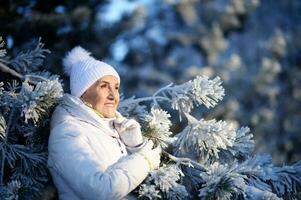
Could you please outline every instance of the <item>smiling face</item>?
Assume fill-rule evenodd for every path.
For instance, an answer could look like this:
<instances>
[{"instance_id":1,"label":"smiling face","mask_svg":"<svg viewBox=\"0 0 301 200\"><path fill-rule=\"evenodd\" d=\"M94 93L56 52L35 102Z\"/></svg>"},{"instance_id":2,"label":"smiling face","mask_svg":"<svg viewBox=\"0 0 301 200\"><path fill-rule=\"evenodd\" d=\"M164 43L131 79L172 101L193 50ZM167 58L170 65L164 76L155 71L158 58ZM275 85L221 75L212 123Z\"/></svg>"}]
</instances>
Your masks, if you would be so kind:
<instances>
[{"instance_id":1,"label":"smiling face","mask_svg":"<svg viewBox=\"0 0 301 200\"><path fill-rule=\"evenodd\" d=\"M115 117L119 101L119 84L118 80L115 76L109 75L103 77L97 81L85 91L81 98L86 102L92 105L92 108L96 110L101 113L104 117L109 118Z\"/></svg>"}]
</instances>

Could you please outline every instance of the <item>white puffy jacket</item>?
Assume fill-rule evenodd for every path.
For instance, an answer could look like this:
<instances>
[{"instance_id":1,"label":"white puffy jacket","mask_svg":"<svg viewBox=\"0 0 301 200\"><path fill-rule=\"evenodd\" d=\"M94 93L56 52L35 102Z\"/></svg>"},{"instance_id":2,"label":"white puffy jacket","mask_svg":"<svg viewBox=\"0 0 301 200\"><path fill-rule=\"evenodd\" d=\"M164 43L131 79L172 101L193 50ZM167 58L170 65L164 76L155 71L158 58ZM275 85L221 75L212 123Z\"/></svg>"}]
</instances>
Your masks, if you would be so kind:
<instances>
[{"instance_id":1,"label":"white puffy jacket","mask_svg":"<svg viewBox=\"0 0 301 200\"><path fill-rule=\"evenodd\" d=\"M49 154L48 161L48 167L53 178L53 181L58 190L60 200L85 200L116 199L128 198L128 194L140 184L146 177L149 171L149 167L147 161L139 154L129 154L125 146L121 141L118 134L112 127L112 121L100 118L95 112L88 107L79 99L71 95L65 94L61 103L56 109L52 117L51 124L51 131L48 149Z\"/></svg>"}]
</instances>

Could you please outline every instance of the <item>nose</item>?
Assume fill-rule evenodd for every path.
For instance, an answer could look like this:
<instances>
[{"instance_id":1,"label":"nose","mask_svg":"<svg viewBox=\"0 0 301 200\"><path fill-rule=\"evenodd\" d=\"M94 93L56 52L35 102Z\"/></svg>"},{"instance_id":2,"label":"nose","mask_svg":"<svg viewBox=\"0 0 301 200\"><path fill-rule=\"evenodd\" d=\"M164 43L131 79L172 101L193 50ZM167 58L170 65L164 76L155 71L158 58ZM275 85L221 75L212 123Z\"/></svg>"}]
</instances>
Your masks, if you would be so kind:
<instances>
[{"instance_id":1,"label":"nose","mask_svg":"<svg viewBox=\"0 0 301 200\"><path fill-rule=\"evenodd\" d=\"M110 85L109 89L109 93L108 98L110 100L114 100L115 99L115 95L112 87Z\"/></svg>"}]
</instances>

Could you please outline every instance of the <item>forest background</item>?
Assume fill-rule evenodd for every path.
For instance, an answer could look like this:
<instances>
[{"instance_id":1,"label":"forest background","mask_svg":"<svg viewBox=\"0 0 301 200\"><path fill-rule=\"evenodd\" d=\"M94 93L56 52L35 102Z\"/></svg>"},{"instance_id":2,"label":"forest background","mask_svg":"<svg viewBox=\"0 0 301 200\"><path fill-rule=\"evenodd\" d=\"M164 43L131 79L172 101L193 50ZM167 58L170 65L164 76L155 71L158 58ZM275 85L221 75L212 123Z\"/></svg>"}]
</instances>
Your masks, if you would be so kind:
<instances>
[{"instance_id":1,"label":"forest background","mask_svg":"<svg viewBox=\"0 0 301 200\"><path fill-rule=\"evenodd\" d=\"M22 51L35 48L40 39L51 53L46 53L45 62L33 70L38 71L46 70L54 74L58 74L64 84L64 91L68 92L68 81L63 72L61 61L66 52L75 46L80 45L91 51L95 57L113 65L122 77L121 91L125 98L150 96L158 89L171 83L180 84L199 75L205 75L211 77L220 76L226 95L221 103L211 110L202 107L192 110L195 117L209 119L215 118L231 122L239 126L248 126L254 135L256 153L270 153L275 164L288 164L301 159L301 53L301 2L297 0L280 0L276 2L271 0L206 0L202 1L192 0L157 0L79 1L54 1L21 0L17 1L1 1L0 12L0 34L4 41L9 56L15 57ZM17 77L1 71L0 82L11 82ZM172 129L177 132L183 128L181 123L173 124ZM18 73L27 73L19 68Z\"/></svg>"}]
</instances>

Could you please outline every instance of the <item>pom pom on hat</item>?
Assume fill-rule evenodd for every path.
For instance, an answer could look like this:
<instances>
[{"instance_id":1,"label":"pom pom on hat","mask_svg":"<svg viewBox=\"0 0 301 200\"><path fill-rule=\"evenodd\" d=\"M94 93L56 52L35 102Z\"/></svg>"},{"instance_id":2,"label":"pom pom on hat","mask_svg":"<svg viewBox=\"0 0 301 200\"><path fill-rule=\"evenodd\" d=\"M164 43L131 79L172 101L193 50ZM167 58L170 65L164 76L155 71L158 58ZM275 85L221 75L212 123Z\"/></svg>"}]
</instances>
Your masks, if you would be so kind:
<instances>
[{"instance_id":1,"label":"pom pom on hat","mask_svg":"<svg viewBox=\"0 0 301 200\"><path fill-rule=\"evenodd\" d=\"M63 59L63 64L65 73L70 76L70 91L73 96L79 97L92 85L98 80L104 76L109 75L115 76L120 84L120 78L117 72L112 66L108 64L95 59L95 58L90 55L91 53L79 46L77 46L70 51Z\"/></svg>"},{"instance_id":2,"label":"pom pom on hat","mask_svg":"<svg viewBox=\"0 0 301 200\"><path fill-rule=\"evenodd\" d=\"M78 47L75 47L67 54L63 60L64 72L69 76L71 75L72 67L76 67L80 65L75 65L76 63L81 62L90 58L90 59L92 58L90 55L91 53L87 51L80 46L76 46Z\"/></svg>"}]
</instances>

